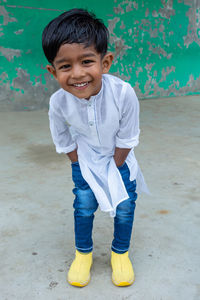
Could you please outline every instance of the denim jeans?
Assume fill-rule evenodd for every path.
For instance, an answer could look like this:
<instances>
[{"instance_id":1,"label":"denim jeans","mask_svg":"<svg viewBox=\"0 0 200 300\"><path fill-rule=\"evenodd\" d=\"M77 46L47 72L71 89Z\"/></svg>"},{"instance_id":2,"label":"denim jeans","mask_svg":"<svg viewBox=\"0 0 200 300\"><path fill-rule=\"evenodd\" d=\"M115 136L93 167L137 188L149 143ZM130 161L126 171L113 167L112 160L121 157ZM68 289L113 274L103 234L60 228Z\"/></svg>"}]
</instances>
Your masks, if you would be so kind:
<instances>
[{"instance_id":1,"label":"denim jeans","mask_svg":"<svg viewBox=\"0 0 200 300\"><path fill-rule=\"evenodd\" d=\"M80 167L78 162L74 162L76 163L72 163L72 178L75 185L73 192L75 196L74 205L73 203L74 211L74 219L75 241L75 245L77 250L84 253L88 253L92 251L93 247L92 234L94 214L98 207L98 203L96 199L94 194L90 188L88 184L84 179L81 173ZM120 253L125 253L129 249L131 237L133 222L134 218L135 202L137 198L136 187L136 181L130 181L129 179L130 173L128 167L125 162L122 166L118 167L127 191L129 198L125 200L118 205L116 209L116 215L114 218L114 237L111 248L113 252Z\"/></svg>"}]
</instances>

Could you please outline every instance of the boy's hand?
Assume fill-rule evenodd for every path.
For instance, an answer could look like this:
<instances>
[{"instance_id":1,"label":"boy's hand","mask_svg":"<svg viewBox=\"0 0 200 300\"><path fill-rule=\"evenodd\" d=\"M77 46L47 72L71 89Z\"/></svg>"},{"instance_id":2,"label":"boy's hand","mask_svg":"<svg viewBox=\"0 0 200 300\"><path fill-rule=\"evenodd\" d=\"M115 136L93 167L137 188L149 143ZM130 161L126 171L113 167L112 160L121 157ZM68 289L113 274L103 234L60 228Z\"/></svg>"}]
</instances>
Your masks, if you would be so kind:
<instances>
[{"instance_id":1,"label":"boy's hand","mask_svg":"<svg viewBox=\"0 0 200 300\"><path fill-rule=\"evenodd\" d=\"M74 150L74 151L67 153L67 155L71 161L73 164L73 162L77 162L78 160L77 149Z\"/></svg>"},{"instance_id":2,"label":"boy's hand","mask_svg":"<svg viewBox=\"0 0 200 300\"><path fill-rule=\"evenodd\" d=\"M115 148L114 159L117 167L120 167L125 161L127 156L131 149L121 148L117 148L117 147Z\"/></svg>"}]
</instances>

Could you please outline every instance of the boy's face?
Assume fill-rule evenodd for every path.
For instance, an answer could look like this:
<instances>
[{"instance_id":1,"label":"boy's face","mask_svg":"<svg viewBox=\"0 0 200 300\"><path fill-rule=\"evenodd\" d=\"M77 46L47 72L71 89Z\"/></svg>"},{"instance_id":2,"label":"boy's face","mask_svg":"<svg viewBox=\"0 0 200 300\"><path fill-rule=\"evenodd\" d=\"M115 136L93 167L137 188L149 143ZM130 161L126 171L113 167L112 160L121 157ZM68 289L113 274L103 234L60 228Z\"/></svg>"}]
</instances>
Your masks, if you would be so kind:
<instances>
[{"instance_id":1,"label":"boy's face","mask_svg":"<svg viewBox=\"0 0 200 300\"><path fill-rule=\"evenodd\" d=\"M101 88L102 74L107 73L109 70L112 63L113 57L111 53L106 54L102 59L101 55L95 50L94 46L90 46L86 48L81 44L74 43L72 44L63 44L60 48L53 62L53 66L47 64L47 69L56 79L59 83L62 88L75 96L79 98L83 98L88 99L92 96L98 94Z\"/></svg>"}]
</instances>

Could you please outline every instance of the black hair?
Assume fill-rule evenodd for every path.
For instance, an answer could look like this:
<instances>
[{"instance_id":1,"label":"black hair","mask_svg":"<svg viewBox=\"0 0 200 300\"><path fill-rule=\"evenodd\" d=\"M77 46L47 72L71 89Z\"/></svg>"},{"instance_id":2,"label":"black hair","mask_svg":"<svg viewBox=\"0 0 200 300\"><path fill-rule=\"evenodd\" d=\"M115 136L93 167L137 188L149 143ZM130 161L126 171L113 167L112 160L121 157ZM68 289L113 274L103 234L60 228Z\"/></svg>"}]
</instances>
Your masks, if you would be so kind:
<instances>
[{"instance_id":1,"label":"black hair","mask_svg":"<svg viewBox=\"0 0 200 300\"><path fill-rule=\"evenodd\" d=\"M42 45L44 53L48 61L52 64L58 52L61 45L68 43L70 44L75 43L83 44L86 47L93 45L95 49L102 57L106 54L108 45L109 34L108 30L104 24L102 20L96 18L96 17L93 13L89 13L87 10L81 9L72 9L65 12L54 19L46 26L43 32L42 37Z\"/></svg>"}]
</instances>

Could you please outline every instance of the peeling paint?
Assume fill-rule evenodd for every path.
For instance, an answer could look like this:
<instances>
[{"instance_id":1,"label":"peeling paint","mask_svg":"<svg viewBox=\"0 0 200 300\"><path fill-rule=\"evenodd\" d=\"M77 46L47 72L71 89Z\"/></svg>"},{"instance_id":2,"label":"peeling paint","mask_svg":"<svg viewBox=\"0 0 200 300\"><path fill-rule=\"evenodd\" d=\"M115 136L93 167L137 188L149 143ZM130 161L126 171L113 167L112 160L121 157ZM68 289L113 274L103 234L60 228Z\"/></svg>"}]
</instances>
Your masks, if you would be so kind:
<instances>
[{"instance_id":1,"label":"peeling paint","mask_svg":"<svg viewBox=\"0 0 200 300\"><path fill-rule=\"evenodd\" d=\"M126 56L126 51L127 49L131 49L132 47L125 44L125 40L124 40L121 38L115 38L114 41L115 50L115 54L114 65L118 58L120 58L122 60L124 56L125 54Z\"/></svg>"},{"instance_id":2,"label":"peeling paint","mask_svg":"<svg viewBox=\"0 0 200 300\"><path fill-rule=\"evenodd\" d=\"M0 78L1 82L8 78L8 74L5 72L3 72L0 76Z\"/></svg>"},{"instance_id":3,"label":"peeling paint","mask_svg":"<svg viewBox=\"0 0 200 300\"><path fill-rule=\"evenodd\" d=\"M17 70L17 74L16 78L14 78L12 82L8 82L1 87L0 102L0 107L1 111L16 110L14 111L28 110L28 111L40 109L48 108L49 100L49 95L59 88L57 83L50 74L46 73L45 76L46 85L42 84L41 77L36 79L34 83L30 81L30 74L23 70L19 68ZM2 79L3 80L9 75L5 73ZM46 86L49 86L47 91Z\"/></svg>"},{"instance_id":4,"label":"peeling paint","mask_svg":"<svg viewBox=\"0 0 200 300\"><path fill-rule=\"evenodd\" d=\"M175 15L175 10L173 8L173 0L168 0L165 4L165 0L162 0L163 7L159 9L159 14L164 18L170 19L171 17Z\"/></svg>"},{"instance_id":5,"label":"peeling paint","mask_svg":"<svg viewBox=\"0 0 200 300\"><path fill-rule=\"evenodd\" d=\"M143 71L142 67L138 67L140 68L137 68L136 73L137 79L138 77L141 71L142 73Z\"/></svg>"},{"instance_id":6,"label":"peeling paint","mask_svg":"<svg viewBox=\"0 0 200 300\"><path fill-rule=\"evenodd\" d=\"M23 33L24 31L24 29L20 29L14 32L16 35L19 35Z\"/></svg>"},{"instance_id":7,"label":"peeling paint","mask_svg":"<svg viewBox=\"0 0 200 300\"><path fill-rule=\"evenodd\" d=\"M184 42L184 46L185 44L187 48L194 42L196 42L200 47L200 39L199 35L200 25L200 1L192 1L192 6L188 11L186 15L187 15L189 20L189 24L187 34L184 38L183 36Z\"/></svg>"},{"instance_id":8,"label":"peeling paint","mask_svg":"<svg viewBox=\"0 0 200 300\"><path fill-rule=\"evenodd\" d=\"M0 46L0 51L1 55L5 57L8 61L11 61L15 58L13 57L17 57L21 56L22 51L18 49L13 49L5 48Z\"/></svg>"},{"instance_id":9,"label":"peeling paint","mask_svg":"<svg viewBox=\"0 0 200 300\"><path fill-rule=\"evenodd\" d=\"M118 7L114 7L114 12L117 14L124 14L126 11L126 13L132 11L134 10L132 9L136 9L137 11L138 7L138 3L136 1L126 0L125 1L121 1L123 2L119 4Z\"/></svg>"},{"instance_id":10,"label":"peeling paint","mask_svg":"<svg viewBox=\"0 0 200 300\"><path fill-rule=\"evenodd\" d=\"M9 14L6 10L4 6L0 6L0 16L3 16L3 25L6 25L10 22L17 22L17 20L13 17L9 17Z\"/></svg>"},{"instance_id":11,"label":"peeling paint","mask_svg":"<svg viewBox=\"0 0 200 300\"><path fill-rule=\"evenodd\" d=\"M2 29L0 26L0 37L4 35L4 33L2 32L1 31L3 31L3 27Z\"/></svg>"},{"instance_id":12,"label":"peeling paint","mask_svg":"<svg viewBox=\"0 0 200 300\"><path fill-rule=\"evenodd\" d=\"M117 75L123 73L124 77L128 78L134 74L130 67L127 71L124 66L119 68L120 61L129 60L134 58L133 69L136 65L135 74L137 79L133 84L134 88L136 89L140 98L146 98L162 96L179 95L179 90L183 93L188 93L190 87L192 92L197 92L197 85L193 82L200 82L197 76L192 77L188 74L191 83L188 87L188 81L184 81L187 87L182 86L180 83L183 77L187 72L182 73L182 66L181 61L186 48L181 40L185 36L178 34L184 32L187 24L183 19L189 20L188 29L196 27L195 35L189 36L189 41L188 46L195 41L199 46L200 28L199 9L200 1L184 1L184 4L189 6L188 10L186 6L177 9L178 4L173 0L166 1L162 0L159 7L158 3L150 5L150 1L142 2L137 1L138 5L137 10L146 17L140 18L135 10L131 24L130 14L126 16L126 8L129 1L115 1L114 11L121 19L115 23L113 30L113 38L110 43L115 47L118 35L120 35L118 22L122 22L127 30L122 34L125 45L132 45L131 52L128 48L125 53L126 57L117 52L117 57L115 64L118 68ZM175 14L179 14L181 18L179 17L180 23L176 24L172 27L169 23L178 22ZM191 71L191 62L186 69L187 71ZM183 62L185 67L189 56L185 56L188 58ZM146 82L143 89L141 88L144 82ZM181 56L178 49L182 49ZM200 73L196 67L196 74ZM185 46L188 41L185 37ZM199 49L196 49L196 53L199 53ZM161 84L167 87L160 87ZM177 76L179 76L179 80L176 80ZM140 7L144 7L143 11ZM178 58L180 57L180 65ZM179 63L179 67L175 66ZM144 81L145 76L147 79ZM194 85L195 89L191 86ZM134 44L139 46L133 46ZM200 90L200 85L198 89Z\"/></svg>"},{"instance_id":13,"label":"peeling paint","mask_svg":"<svg viewBox=\"0 0 200 300\"><path fill-rule=\"evenodd\" d=\"M149 8L146 8L145 15L146 19L149 15Z\"/></svg>"},{"instance_id":14,"label":"peeling paint","mask_svg":"<svg viewBox=\"0 0 200 300\"><path fill-rule=\"evenodd\" d=\"M108 27L110 35L114 35L114 32L113 32L117 23L120 21L120 18L116 17L112 19L109 19L108 22Z\"/></svg>"},{"instance_id":15,"label":"peeling paint","mask_svg":"<svg viewBox=\"0 0 200 300\"><path fill-rule=\"evenodd\" d=\"M125 29L126 27L123 21L122 20L120 27L120 29Z\"/></svg>"},{"instance_id":16,"label":"peeling paint","mask_svg":"<svg viewBox=\"0 0 200 300\"><path fill-rule=\"evenodd\" d=\"M156 64L154 63L150 63L152 64L146 64L144 68L148 71L151 71L153 66Z\"/></svg>"},{"instance_id":17,"label":"peeling paint","mask_svg":"<svg viewBox=\"0 0 200 300\"><path fill-rule=\"evenodd\" d=\"M158 46L154 45L156 44L152 44L149 42L146 43L149 45L149 51L152 51L152 53L159 55L160 59L161 57L161 53L162 55L162 56L168 58L166 59L170 59L172 57L172 53L167 53L163 48L162 49L160 45Z\"/></svg>"},{"instance_id":18,"label":"peeling paint","mask_svg":"<svg viewBox=\"0 0 200 300\"><path fill-rule=\"evenodd\" d=\"M159 82L167 81L166 80L167 76L172 72L175 72L175 68L173 65L171 68L167 67L165 71L164 67L162 70L162 77Z\"/></svg>"}]
</instances>

